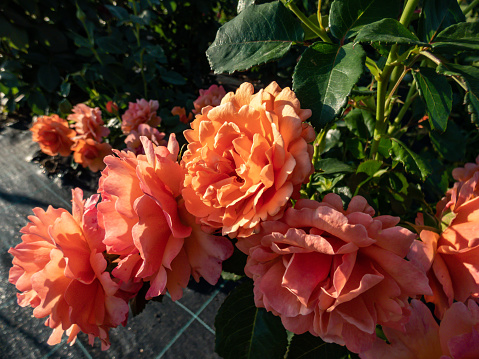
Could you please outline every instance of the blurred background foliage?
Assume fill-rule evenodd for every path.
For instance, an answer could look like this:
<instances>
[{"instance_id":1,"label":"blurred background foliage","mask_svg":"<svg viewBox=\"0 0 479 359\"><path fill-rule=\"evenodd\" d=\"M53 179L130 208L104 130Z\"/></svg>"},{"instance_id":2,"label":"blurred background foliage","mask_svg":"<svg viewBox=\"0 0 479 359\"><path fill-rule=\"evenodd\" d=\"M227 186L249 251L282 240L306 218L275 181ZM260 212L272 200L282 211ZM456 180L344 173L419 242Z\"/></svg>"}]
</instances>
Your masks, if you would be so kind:
<instances>
[{"instance_id":1,"label":"blurred background foliage","mask_svg":"<svg viewBox=\"0 0 479 359\"><path fill-rule=\"evenodd\" d=\"M118 1L98 0L1 0L0 5L0 91L3 95L4 112L11 114L18 111L28 114L69 113L72 105L86 101L103 109L108 100L112 100L120 104L120 109L126 108L128 101L134 102L136 98L157 99L161 108L171 109L175 104L183 104L196 98L198 90L210 84L208 63L204 53L219 27L236 14L236 0L169 1L149 0Z\"/></svg>"}]
</instances>

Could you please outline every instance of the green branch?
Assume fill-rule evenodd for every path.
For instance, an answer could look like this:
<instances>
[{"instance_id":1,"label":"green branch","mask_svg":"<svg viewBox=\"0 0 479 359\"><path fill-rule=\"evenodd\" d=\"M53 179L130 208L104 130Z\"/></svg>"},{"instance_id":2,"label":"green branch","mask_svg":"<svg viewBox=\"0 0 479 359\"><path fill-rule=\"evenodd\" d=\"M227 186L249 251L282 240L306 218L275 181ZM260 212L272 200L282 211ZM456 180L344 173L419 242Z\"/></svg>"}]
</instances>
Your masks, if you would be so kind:
<instances>
[{"instance_id":1,"label":"green branch","mask_svg":"<svg viewBox=\"0 0 479 359\"><path fill-rule=\"evenodd\" d=\"M299 10L297 6L292 3L288 2L286 2L283 0L283 4L297 16L303 23L305 25L317 35L325 42L330 43L332 43L324 28L316 26L304 13Z\"/></svg>"}]
</instances>

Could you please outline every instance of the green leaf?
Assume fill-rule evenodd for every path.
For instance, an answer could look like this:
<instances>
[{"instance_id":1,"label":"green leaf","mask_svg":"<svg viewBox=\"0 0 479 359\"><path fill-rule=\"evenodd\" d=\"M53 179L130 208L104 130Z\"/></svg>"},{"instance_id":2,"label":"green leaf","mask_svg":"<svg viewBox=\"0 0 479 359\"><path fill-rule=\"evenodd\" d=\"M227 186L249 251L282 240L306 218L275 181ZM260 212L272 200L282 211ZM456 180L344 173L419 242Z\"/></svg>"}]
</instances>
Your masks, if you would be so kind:
<instances>
[{"instance_id":1,"label":"green leaf","mask_svg":"<svg viewBox=\"0 0 479 359\"><path fill-rule=\"evenodd\" d=\"M216 341L215 350L222 358L229 359L244 359L283 358L286 351L287 343L287 335L280 318L262 308L255 307L253 291L253 282L249 280L240 285L231 292L219 309L215 320L216 336Z\"/></svg>"},{"instance_id":2,"label":"green leaf","mask_svg":"<svg viewBox=\"0 0 479 359\"><path fill-rule=\"evenodd\" d=\"M448 63L448 64L441 63L436 69L437 72L448 76L459 76L463 78L466 84L468 90L465 96L465 103L469 105L469 111L473 114L473 118L478 126L479 124L479 68L472 66L467 66L452 64Z\"/></svg>"},{"instance_id":3,"label":"green leaf","mask_svg":"<svg viewBox=\"0 0 479 359\"><path fill-rule=\"evenodd\" d=\"M288 52L293 42L302 41L304 34L299 22L281 2L274 2L261 5L250 5L232 20L225 24L218 30L215 41L211 44L206 53L211 67L215 73L233 72L245 70L257 65L281 58Z\"/></svg>"},{"instance_id":4,"label":"green leaf","mask_svg":"<svg viewBox=\"0 0 479 359\"><path fill-rule=\"evenodd\" d=\"M439 33L432 44L434 50L440 52L453 52L471 50L479 50L479 22L464 22L458 24L452 25L446 29Z\"/></svg>"},{"instance_id":5,"label":"green leaf","mask_svg":"<svg viewBox=\"0 0 479 359\"><path fill-rule=\"evenodd\" d=\"M161 77L164 81L174 85L183 85L187 82L186 81L183 76L178 73L174 71L166 71L161 73Z\"/></svg>"},{"instance_id":6,"label":"green leaf","mask_svg":"<svg viewBox=\"0 0 479 359\"><path fill-rule=\"evenodd\" d=\"M428 132L432 143L436 151L440 154L442 158L446 159L449 161L455 161L462 162L466 155L466 146L467 142L465 141L466 135L463 130L459 127L452 121L450 121L447 128L445 132L441 134L435 131Z\"/></svg>"},{"instance_id":7,"label":"green leaf","mask_svg":"<svg viewBox=\"0 0 479 359\"><path fill-rule=\"evenodd\" d=\"M351 43L343 46L321 42L317 42L311 46L304 52L295 69L293 76L293 88L300 101L303 108L308 108L312 110L312 116L310 120L316 130L333 121L347 101L348 96L364 70L365 53L361 46L353 46Z\"/></svg>"},{"instance_id":8,"label":"green leaf","mask_svg":"<svg viewBox=\"0 0 479 359\"><path fill-rule=\"evenodd\" d=\"M458 4L457 0L424 0L421 16L419 20L418 33L421 40L427 42L431 42L439 32L448 27L459 22L464 22L465 18Z\"/></svg>"},{"instance_id":9,"label":"green leaf","mask_svg":"<svg viewBox=\"0 0 479 359\"><path fill-rule=\"evenodd\" d=\"M60 93L62 97L66 97L70 94L71 84L67 82L63 82L65 83L62 83L60 89Z\"/></svg>"},{"instance_id":10,"label":"green leaf","mask_svg":"<svg viewBox=\"0 0 479 359\"><path fill-rule=\"evenodd\" d=\"M71 111L73 106L72 105L68 100L69 99L63 98L59 103L59 111L63 114L69 114Z\"/></svg>"},{"instance_id":11,"label":"green leaf","mask_svg":"<svg viewBox=\"0 0 479 359\"><path fill-rule=\"evenodd\" d=\"M100 49L107 53L116 54L123 54L128 50L125 46L123 42L119 41L118 39L111 36L103 36L105 37L100 37L96 38L96 43Z\"/></svg>"},{"instance_id":12,"label":"green leaf","mask_svg":"<svg viewBox=\"0 0 479 359\"><path fill-rule=\"evenodd\" d=\"M370 177L374 176L379 170L382 165L382 161L376 160L366 160L359 165L356 171L356 173L365 173Z\"/></svg>"},{"instance_id":13,"label":"green leaf","mask_svg":"<svg viewBox=\"0 0 479 359\"><path fill-rule=\"evenodd\" d=\"M251 5L253 5L255 4L255 0L238 0L237 8L237 12L238 14L242 12L245 8Z\"/></svg>"},{"instance_id":14,"label":"green leaf","mask_svg":"<svg viewBox=\"0 0 479 359\"><path fill-rule=\"evenodd\" d=\"M47 65L42 65L39 69L37 74L37 78L39 85L49 92L53 92L57 88L61 81L60 75L58 70L54 65L49 64Z\"/></svg>"},{"instance_id":15,"label":"green leaf","mask_svg":"<svg viewBox=\"0 0 479 359\"><path fill-rule=\"evenodd\" d=\"M129 18L129 14L127 10L119 6L105 5L105 7L109 10L112 15L121 21L121 20L125 20Z\"/></svg>"},{"instance_id":16,"label":"green leaf","mask_svg":"<svg viewBox=\"0 0 479 359\"><path fill-rule=\"evenodd\" d=\"M336 0L332 2L329 19L329 25L332 34L343 42L345 38L353 36L362 26L386 18L397 18L402 6L401 1L397 0Z\"/></svg>"},{"instance_id":17,"label":"green leaf","mask_svg":"<svg viewBox=\"0 0 479 359\"><path fill-rule=\"evenodd\" d=\"M452 108L452 90L446 78L442 76L438 76L434 69L422 67L419 72L413 72L413 76L416 81L421 98L424 100L429 118L430 123L432 128L442 132L446 130L449 115Z\"/></svg>"},{"instance_id":18,"label":"green leaf","mask_svg":"<svg viewBox=\"0 0 479 359\"><path fill-rule=\"evenodd\" d=\"M317 171L321 171L321 175L340 173L349 172L354 172L354 169L349 165L338 160L334 158L326 158L320 160L316 163L315 168Z\"/></svg>"},{"instance_id":19,"label":"green leaf","mask_svg":"<svg viewBox=\"0 0 479 359\"><path fill-rule=\"evenodd\" d=\"M422 42L410 31L403 25L395 19L386 18L382 20L366 25L359 31L354 42L355 44L363 42L374 43L384 43L405 45L412 46L428 46L428 44Z\"/></svg>"},{"instance_id":20,"label":"green leaf","mask_svg":"<svg viewBox=\"0 0 479 359\"><path fill-rule=\"evenodd\" d=\"M392 141L391 154L394 160L399 161L403 164L407 172L420 177L424 181L431 172L430 166L417 154L407 147L404 143L399 140L395 138L391 138Z\"/></svg>"},{"instance_id":21,"label":"green leaf","mask_svg":"<svg viewBox=\"0 0 479 359\"><path fill-rule=\"evenodd\" d=\"M363 139L369 139L373 134L375 124L375 120L370 112L362 109L355 108L348 113L344 118L345 123L348 129L355 135Z\"/></svg>"},{"instance_id":22,"label":"green leaf","mask_svg":"<svg viewBox=\"0 0 479 359\"><path fill-rule=\"evenodd\" d=\"M348 358L349 353L346 347L337 344L324 342L321 338L313 336L309 333L298 335L294 335L290 344L288 352L287 359L312 359L325 358L344 359Z\"/></svg>"}]
</instances>

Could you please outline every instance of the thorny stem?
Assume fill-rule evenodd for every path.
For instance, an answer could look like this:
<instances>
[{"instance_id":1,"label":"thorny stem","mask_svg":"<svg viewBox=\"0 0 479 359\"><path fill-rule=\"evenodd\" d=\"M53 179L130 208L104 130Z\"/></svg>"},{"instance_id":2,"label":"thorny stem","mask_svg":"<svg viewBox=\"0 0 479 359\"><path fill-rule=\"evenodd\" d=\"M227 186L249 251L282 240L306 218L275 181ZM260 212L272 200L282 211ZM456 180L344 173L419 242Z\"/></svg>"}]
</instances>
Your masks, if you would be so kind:
<instances>
[{"instance_id":1,"label":"thorny stem","mask_svg":"<svg viewBox=\"0 0 479 359\"><path fill-rule=\"evenodd\" d=\"M331 39L328 36L324 28L316 26L304 13L299 10L297 6L292 3L283 1L284 5L296 15L302 22L325 42L330 43L332 43ZM320 23L321 25L321 20Z\"/></svg>"},{"instance_id":2,"label":"thorny stem","mask_svg":"<svg viewBox=\"0 0 479 359\"><path fill-rule=\"evenodd\" d=\"M405 102L401 108L393 123L389 126L388 133L390 135L392 135L396 130L396 129L400 124L403 118L410 106L416 98L418 96L418 92L416 90L416 86L417 86L415 81L413 81L409 89Z\"/></svg>"}]
</instances>

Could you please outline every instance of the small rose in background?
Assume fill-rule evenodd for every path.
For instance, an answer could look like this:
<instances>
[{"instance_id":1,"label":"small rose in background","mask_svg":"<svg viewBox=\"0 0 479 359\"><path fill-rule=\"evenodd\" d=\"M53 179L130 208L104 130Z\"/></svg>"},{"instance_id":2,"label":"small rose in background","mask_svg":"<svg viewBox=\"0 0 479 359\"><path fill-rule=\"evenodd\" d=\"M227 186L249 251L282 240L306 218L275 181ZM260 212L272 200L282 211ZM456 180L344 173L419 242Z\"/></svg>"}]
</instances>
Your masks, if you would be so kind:
<instances>
[{"instance_id":1,"label":"small rose in background","mask_svg":"<svg viewBox=\"0 0 479 359\"><path fill-rule=\"evenodd\" d=\"M171 114L174 115L178 115L181 122L187 124L193 119L193 114L191 113L188 114L188 116L186 116L186 110L184 107L176 106L171 110Z\"/></svg>"},{"instance_id":2,"label":"small rose in background","mask_svg":"<svg viewBox=\"0 0 479 359\"><path fill-rule=\"evenodd\" d=\"M69 128L67 120L61 119L58 115L54 114L50 116L42 116L38 118L30 129L32 133L32 140L40 145L41 151L50 156L57 156L55 155L68 156L71 152L71 146L74 144L73 139L76 135L75 131Z\"/></svg>"},{"instance_id":3,"label":"small rose in background","mask_svg":"<svg viewBox=\"0 0 479 359\"><path fill-rule=\"evenodd\" d=\"M466 359L479 358L479 307L475 301L470 300L465 304L461 302L456 302L446 311L440 324L437 323L432 314L425 304L417 300L413 299L411 303L412 312L409 321L405 325L403 331L392 328L383 328L389 343L381 339L377 338L371 349L359 355L363 359L374 359L381 358L404 359L416 358L433 359Z\"/></svg>"},{"instance_id":4,"label":"small rose in background","mask_svg":"<svg viewBox=\"0 0 479 359\"><path fill-rule=\"evenodd\" d=\"M107 112L113 114L118 115L119 108L117 104L116 103L112 101L108 101L106 105L106 108Z\"/></svg>"},{"instance_id":5,"label":"small rose in background","mask_svg":"<svg viewBox=\"0 0 479 359\"><path fill-rule=\"evenodd\" d=\"M68 121L72 121L77 134L78 138L85 139L90 138L98 142L101 142L103 137L107 137L110 132L108 128L104 126L101 112L98 107L92 108L84 104L78 104L73 107L72 112L74 112L67 117Z\"/></svg>"},{"instance_id":6,"label":"small rose in background","mask_svg":"<svg viewBox=\"0 0 479 359\"><path fill-rule=\"evenodd\" d=\"M112 148L110 144L106 143L102 143L98 142L90 138L85 139L79 139L72 147L73 152L74 150L73 158L76 163L80 164L84 168L88 167L92 172L97 172L105 168L105 164L103 161L104 157L110 155L112 152Z\"/></svg>"},{"instance_id":7,"label":"small rose in background","mask_svg":"<svg viewBox=\"0 0 479 359\"><path fill-rule=\"evenodd\" d=\"M164 138L166 133L160 132L156 129L146 124L140 124L136 130L131 131L129 135L126 137L125 142L128 150L132 151L135 155L144 154L143 146L139 137L143 136L147 138L154 144L158 146L163 146L167 144L167 142Z\"/></svg>"},{"instance_id":8,"label":"small rose in background","mask_svg":"<svg viewBox=\"0 0 479 359\"><path fill-rule=\"evenodd\" d=\"M100 195L95 195L84 201L81 189L74 189L72 193L72 215L64 209L55 209L50 206L46 211L39 208L33 209L34 215L29 217L30 222L22 229L22 242L14 248L10 248L9 253L13 255L13 266L10 270L9 280L21 293L17 294L19 306L33 306L33 315L38 318L48 317L45 324L54 330L47 343L51 345L60 343L64 332L68 335L68 342L72 344L80 331L87 333L92 345L95 337L100 338L104 350L110 346L108 330L126 321L128 313L128 303L122 297L119 286L106 271L107 263L102 253L106 249L103 243L104 231L98 226L96 204Z\"/></svg>"},{"instance_id":9,"label":"small rose in background","mask_svg":"<svg viewBox=\"0 0 479 359\"><path fill-rule=\"evenodd\" d=\"M226 95L226 91L224 90L223 86L219 86L214 84L210 86L207 90L201 89L199 90L200 96L193 102L194 106L193 114L197 114L201 113L202 108L208 106L212 106L214 107L220 105L222 98Z\"/></svg>"},{"instance_id":10,"label":"small rose in background","mask_svg":"<svg viewBox=\"0 0 479 359\"><path fill-rule=\"evenodd\" d=\"M298 194L301 184L308 181L310 175L314 170L312 166L313 147L310 143L315 139L315 131L306 121L311 115L311 110L301 109L299 101L293 91L288 88L282 89L273 81L269 86L255 94L253 84L243 83L235 93L231 92L224 96L219 107L206 106L191 124L191 130L185 130L184 135L189 144L181 162L186 171L185 186L183 193L188 211L199 218L201 223L212 228L221 229L224 235L246 237L258 230L261 221L281 218L292 196Z\"/></svg>"},{"instance_id":11,"label":"small rose in background","mask_svg":"<svg viewBox=\"0 0 479 359\"><path fill-rule=\"evenodd\" d=\"M249 256L244 273L254 280L254 298L257 307L263 307L280 317L285 328L296 334L307 332L320 337L325 341L347 346L350 351L358 353L367 350L376 339L376 324L400 330L408 320L409 309L408 298L431 293L425 273L410 262L404 259L415 236L412 232L397 225L399 218L385 215L374 217L374 209L369 206L365 198L358 196L352 198L346 210L339 195L327 194L322 202L303 199L297 201L294 208L289 208L280 220L262 222L260 233L246 238L238 238L237 247Z\"/></svg>"},{"instance_id":12,"label":"small rose in background","mask_svg":"<svg viewBox=\"0 0 479 359\"><path fill-rule=\"evenodd\" d=\"M136 155L131 152L123 152L115 151L116 156L105 157L106 168L102 173L99 188L103 200L99 205L99 218L105 230L105 242L108 253L119 255L118 265L111 273L123 282L149 282L150 286L146 296L146 300L169 292L173 300L181 298L191 276L198 282L201 277L211 284L216 284L222 271L222 262L232 255L233 247L229 239L204 232L193 216L187 212L181 193L184 181L184 171L177 161L180 146L172 134L167 147L156 146L145 137L141 137L146 155Z\"/></svg>"},{"instance_id":13,"label":"small rose in background","mask_svg":"<svg viewBox=\"0 0 479 359\"><path fill-rule=\"evenodd\" d=\"M122 115L122 121L121 128L124 134L128 134L132 131L137 129L140 124L145 123L153 127L159 126L161 122L161 118L156 113L159 107L158 101L154 100L148 101L144 99L137 99L135 103L129 101L129 107L127 111Z\"/></svg>"}]
</instances>

